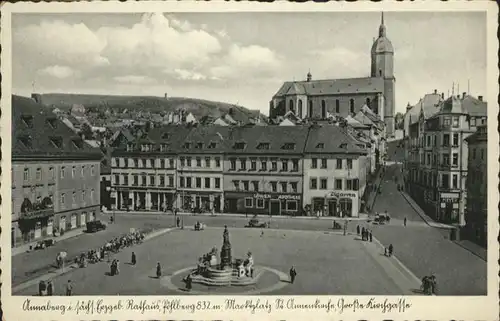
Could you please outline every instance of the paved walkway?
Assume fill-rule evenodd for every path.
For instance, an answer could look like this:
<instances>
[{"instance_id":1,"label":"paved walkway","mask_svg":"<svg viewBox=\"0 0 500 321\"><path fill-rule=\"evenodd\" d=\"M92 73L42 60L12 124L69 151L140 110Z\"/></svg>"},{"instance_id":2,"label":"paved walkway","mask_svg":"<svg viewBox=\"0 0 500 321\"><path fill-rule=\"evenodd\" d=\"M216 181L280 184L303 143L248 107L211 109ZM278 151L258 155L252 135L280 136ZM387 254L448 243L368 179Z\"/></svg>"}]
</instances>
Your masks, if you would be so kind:
<instances>
[{"instance_id":1,"label":"paved walkway","mask_svg":"<svg viewBox=\"0 0 500 321\"><path fill-rule=\"evenodd\" d=\"M69 273L78 268L77 264L73 263L69 265L62 268L30 280L26 282L20 284L12 288L12 293L16 293L21 291L32 286L37 285L40 281L45 280L52 279L59 276ZM144 242L156 237L164 234L169 232L175 228L164 228L166 229L161 229L157 231L150 233L145 237Z\"/></svg>"},{"instance_id":2,"label":"paved walkway","mask_svg":"<svg viewBox=\"0 0 500 321\"><path fill-rule=\"evenodd\" d=\"M30 251L30 246L35 246L37 242L38 242L45 239L52 239L58 242L71 238L78 236L84 233L85 227L84 227L65 232L64 235L55 237L45 237L35 241L31 243L25 244L11 249L11 255L14 256Z\"/></svg>"},{"instance_id":3,"label":"paved walkway","mask_svg":"<svg viewBox=\"0 0 500 321\"><path fill-rule=\"evenodd\" d=\"M432 227L446 229L452 229L456 228L455 226L436 222L427 215L425 213L420 207L406 192L402 191L400 191L400 192L405 199L415 211L422 219L427 224Z\"/></svg>"}]
</instances>

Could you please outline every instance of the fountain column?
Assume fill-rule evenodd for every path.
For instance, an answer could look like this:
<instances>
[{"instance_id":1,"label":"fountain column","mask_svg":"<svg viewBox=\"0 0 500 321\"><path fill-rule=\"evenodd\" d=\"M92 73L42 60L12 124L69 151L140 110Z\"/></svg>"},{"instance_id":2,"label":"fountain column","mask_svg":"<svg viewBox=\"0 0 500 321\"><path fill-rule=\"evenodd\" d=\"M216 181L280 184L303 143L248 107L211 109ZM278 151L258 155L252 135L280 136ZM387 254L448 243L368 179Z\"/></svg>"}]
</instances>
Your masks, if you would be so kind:
<instances>
[{"instance_id":1,"label":"fountain column","mask_svg":"<svg viewBox=\"0 0 500 321\"><path fill-rule=\"evenodd\" d=\"M233 268L231 263L232 261L231 254L231 245L229 239L229 233L226 224L223 234L223 243L221 251L220 269L223 269L227 267Z\"/></svg>"}]
</instances>

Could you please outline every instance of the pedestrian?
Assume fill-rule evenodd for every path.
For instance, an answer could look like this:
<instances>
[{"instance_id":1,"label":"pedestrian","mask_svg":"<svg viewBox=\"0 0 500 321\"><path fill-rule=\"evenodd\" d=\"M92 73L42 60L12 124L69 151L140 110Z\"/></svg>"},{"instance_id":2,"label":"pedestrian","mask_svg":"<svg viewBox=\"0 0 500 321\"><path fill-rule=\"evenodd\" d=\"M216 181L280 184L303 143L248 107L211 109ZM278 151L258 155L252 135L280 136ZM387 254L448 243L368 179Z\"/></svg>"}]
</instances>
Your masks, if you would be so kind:
<instances>
[{"instance_id":1,"label":"pedestrian","mask_svg":"<svg viewBox=\"0 0 500 321\"><path fill-rule=\"evenodd\" d=\"M263 237L264 233L264 231L262 229L261 232L260 236Z\"/></svg>"},{"instance_id":2,"label":"pedestrian","mask_svg":"<svg viewBox=\"0 0 500 321\"><path fill-rule=\"evenodd\" d=\"M192 288L192 279L190 274L187 274L189 275L185 278L185 282L187 291L190 291Z\"/></svg>"},{"instance_id":3,"label":"pedestrian","mask_svg":"<svg viewBox=\"0 0 500 321\"><path fill-rule=\"evenodd\" d=\"M360 227L358 224L356 230L357 231L357 235L360 235Z\"/></svg>"},{"instance_id":4,"label":"pedestrian","mask_svg":"<svg viewBox=\"0 0 500 321\"><path fill-rule=\"evenodd\" d=\"M407 223L407 219L405 216L404 221L404 225L406 228Z\"/></svg>"},{"instance_id":5,"label":"pedestrian","mask_svg":"<svg viewBox=\"0 0 500 321\"><path fill-rule=\"evenodd\" d=\"M72 296L73 285L72 284L71 280L68 280L68 282L66 286L66 296Z\"/></svg>"},{"instance_id":6,"label":"pedestrian","mask_svg":"<svg viewBox=\"0 0 500 321\"><path fill-rule=\"evenodd\" d=\"M384 247L384 256L388 256L388 252L387 254L388 250L387 247Z\"/></svg>"},{"instance_id":7,"label":"pedestrian","mask_svg":"<svg viewBox=\"0 0 500 321\"><path fill-rule=\"evenodd\" d=\"M393 246L391 243L389 246L389 256L392 256L393 252Z\"/></svg>"},{"instance_id":8,"label":"pedestrian","mask_svg":"<svg viewBox=\"0 0 500 321\"><path fill-rule=\"evenodd\" d=\"M369 239L371 243L373 239L372 235L372 231L370 229L369 234Z\"/></svg>"},{"instance_id":9,"label":"pedestrian","mask_svg":"<svg viewBox=\"0 0 500 321\"><path fill-rule=\"evenodd\" d=\"M176 221L177 227L180 227L180 219L178 216Z\"/></svg>"},{"instance_id":10,"label":"pedestrian","mask_svg":"<svg viewBox=\"0 0 500 321\"><path fill-rule=\"evenodd\" d=\"M250 274L251 278L253 278L254 272L254 270L253 265L250 270Z\"/></svg>"},{"instance_id":11,"label":"pedestrian","mask_svg":"<svg viewBox=\"0 0 500 321\"><path fill-rule=\"evenodd\" d=\"M132 265L135 265L136 263L136 257L135 252L132 252L131 261Z\"/></svg>"},{"instance_id":12,"label":"pedestrian","mask_svg":"<svg viewBox=\"0 0 500 321\"><path fill-rule=\"evenodd\" d=\"M160 263L161 262L157 262L156 271L156 275L158 279L161 277L162 273L162 271Z\"/></svg>"},{"instance_id":13,"label":"pedestrian","mask_svg":"<svg viewBox=\"0 0 500 321\"><path fill-rule=\"evenodd\" d=\"M53 294L53 284L51 280L48 280L47 285L47 294L48 296L52 296Z\"/></svg>"},{"instance_id":14,"label":"pedestrian","mask_svg":"<svg viewBox=\"0 0 500 321\"><path fill-rule=\"evenodd\" d=\"M119 264L119 260L117 260L116 263L116 274L118 275L120 273Z\"/></svg>"},{"instance_id":15,"label":"pedestrian","mask_svg":"<svg viewBox=\"0 0 500 321\"><path fill-rule=\"evenodd\" d=\"M363 242L365 239L365 233L366 231L364 227L363 227L361 231L362 238Z\"/></svg>"},{"instance_id":16,"label":"pedestrian","mask_svg":"<svg viewBox=\"0 0 500 321\"><path fill-rule=\"evenodd\" d=\"M289 273L290 275L290 282L293 284L295 280L297 273L294 267L292 266Z\"/></svg>"},{"instance_id":17,"label":"pedestrian","mask_svg":"<svg viewBox=\"0 0 500 321\"><path fill-rule=\"evenodd\" d=\"M39 296L44 296L46 293L47 285L45 281L41 280L39 283Z\"/></svg>"}]
</instances>

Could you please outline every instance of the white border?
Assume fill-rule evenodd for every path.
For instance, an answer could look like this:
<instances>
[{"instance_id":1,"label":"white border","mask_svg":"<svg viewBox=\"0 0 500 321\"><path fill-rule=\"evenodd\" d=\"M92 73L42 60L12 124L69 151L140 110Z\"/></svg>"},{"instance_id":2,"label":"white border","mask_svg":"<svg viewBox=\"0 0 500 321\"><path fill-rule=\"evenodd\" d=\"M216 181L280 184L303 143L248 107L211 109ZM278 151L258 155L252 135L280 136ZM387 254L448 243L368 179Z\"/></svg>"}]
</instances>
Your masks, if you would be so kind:
<instances>
[{"instance_id":1,"label":"white border","mask_svg":"<svg viewBox=\"0 0 500 321\"><path fill-rule=\"evenodd\" d=\"M365 318L374 319L445 319L449 318L494 320L498 319L498 261L499 255L497 238L498 234L498 185L498 164L499 144L497 128L497 107L498 83L497 58L498 44L496 33L498 9L494 2L479 1L467 2L391 2L377 3L367 2L345 3L330 2L325 4L277 2L273 3L209 2L152 2L129 2L29 3L3 4L1 24L2 62L2 115L0 124L2 131L2 182L1 187L2 203L1 218L2 230L1 239L3 247L1 264L2 272L2 306L6 320L38 320L61 319L70 320L93 319L217 319L300 320L341 318L345 320ZM141 313L124 310L111 314L77 315L68 312L63 316L57 313L23 312L21 308L25 297L11 297L10 232L11 223L10 219L11 207L10 197L11 167L10 125L11 113L11 40L10 26L12 12L50 12L54 13L73 12L233 12L245 11L250 12L377 11L487 11L487 28L488 94L487 99L491 113L488 119L488 165L489 175L488 216L488 297L410 297L405 299L413 305L406 313L363 310L356 312L347 311L339 315L324 310L304 309L273 309L271 314L264 310L258 310L253 314L248 311L198 311L194 313L187 311L175 311L165 314L151 312ZM220 296L203 297L178 297L184 304L193 303L201 299L223 304L225 297ZM329 299L336 301L339 297L317 296L296 296L296 303L313 303L317 298L325 302ZM74 302L76 298L52 297L52 303L65 304ZM110 304L128 297L108 297L98 297ZM259 296L260 301L274 304L276 296ZM178 299L174 296L164 297L155 297L150 296L139 298L151 300ZM378 299L398 299L398 297L377 296ZM77 297L81 300L98 298L96 297ZM245 297L238 296L238 301L244 302ZM360 296L361 301L369 298ZM281 297L286 300L293 297Z\"/></svg>"}]
</instances>

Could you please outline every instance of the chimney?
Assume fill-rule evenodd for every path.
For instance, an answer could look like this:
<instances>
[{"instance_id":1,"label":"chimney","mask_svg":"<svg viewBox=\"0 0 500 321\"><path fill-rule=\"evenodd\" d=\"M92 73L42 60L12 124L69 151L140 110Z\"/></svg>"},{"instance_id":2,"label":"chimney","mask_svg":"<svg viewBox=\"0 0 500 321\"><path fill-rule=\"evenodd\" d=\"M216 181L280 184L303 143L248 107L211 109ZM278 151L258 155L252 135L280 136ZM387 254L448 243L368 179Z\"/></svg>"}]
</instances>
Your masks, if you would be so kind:
<instances>
[{"instance_id":1,"label":"chimney","mask_svg":"<svg viewBox=\"0 0 500 321\"><path fill-rule=\"evenodd\" d=\"M466 92L463 92L462 95L462 99L464 99L466 95Z\"/></svg>"},{"instance_id":2,"label":"chimney","mask_svg":"<svg viewBox=\"0 0 500 321\"><path fill-rule=\"evenodd\" d=\"M481 101L483 101L483 96L478 96L479 101L483 102Z\"/></svg>"},{"instance_id":3,"label":"chimney","mask_svg":"<svg viewBox=\"0 0 500 321\"><path fill-rule=\"evenodd\" d=\"M437 89L434 89L434 94L437 94Z\"/></svg>"}]
</instances>

